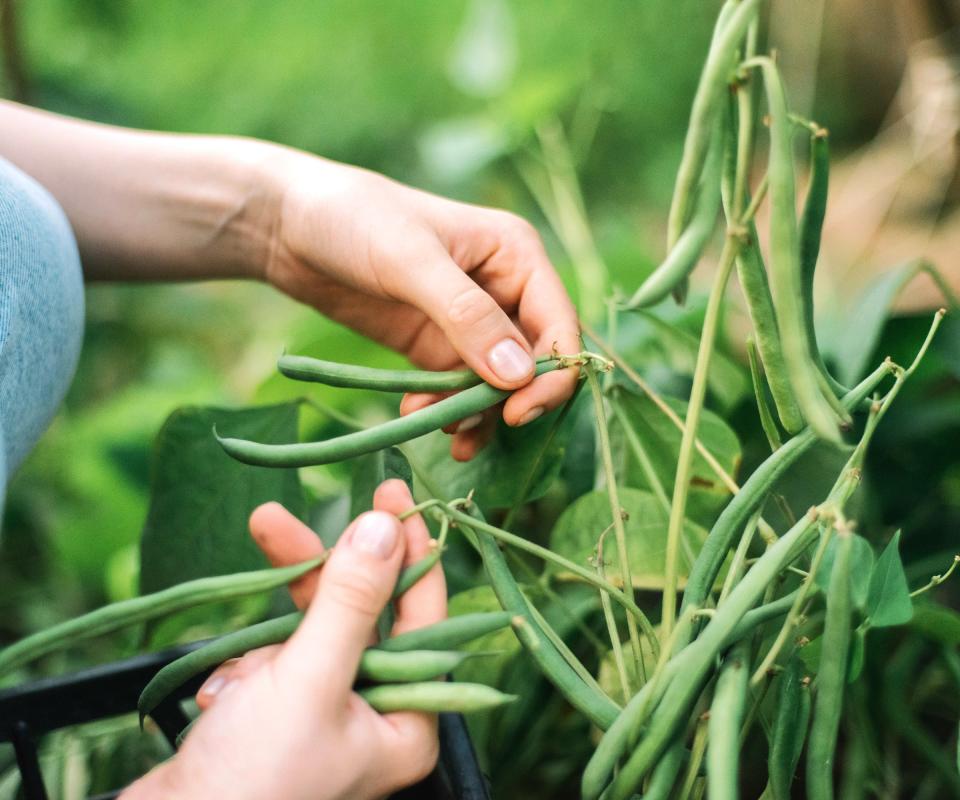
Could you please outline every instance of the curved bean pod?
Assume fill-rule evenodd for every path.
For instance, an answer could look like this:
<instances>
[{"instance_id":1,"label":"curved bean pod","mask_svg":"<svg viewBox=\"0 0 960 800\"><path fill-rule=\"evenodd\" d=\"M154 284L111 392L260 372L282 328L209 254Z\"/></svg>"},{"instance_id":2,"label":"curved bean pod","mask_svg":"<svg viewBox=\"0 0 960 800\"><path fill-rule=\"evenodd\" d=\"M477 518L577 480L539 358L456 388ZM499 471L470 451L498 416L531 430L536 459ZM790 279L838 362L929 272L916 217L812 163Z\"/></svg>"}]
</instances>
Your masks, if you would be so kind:
<instances>
[{"instance_id":1,"label":"curved bean pod","mask_svg":"<svg viewBox=\"0 0 960 800\"><path fill-rule=\"evenodd\" d=\"M431 682L376 686L360 690L359 694L379 713L388 713L400 711L416 711L433 713L446 712L467 713L488 710L514 701L517 696L505 694L485 685L472 683L429 681Z\"/></svg>"},{"instance_id":2,"label":"curved bean pod","mask_svg":"<svg viewBox=\"0 0 960 800\"><path fill-rule=\"evenodd\" d=\"M739 800L738 778L740 749L740 728L743 720L747 689L749 648L739 645L725 658L718 677L708 720L707 780L709 797L713 800Z\"/></svg>"},{"instance_id":3,"label":"curved bean pod","mask_svg":"<svg viewBox=\"0 0 960 800\"><path fill-rule=\"evenodd\" d=\"M556 647L543 632L537 621L533 616L497 542L491 534L477 528L471 528L478 544L480 555L494 591L501 605L522 623L514 626L516 636L544 674L570 703L601 729L606 730L618 715L619 707L608 696L588 685L564 659ZM470 509L472 514L482 517L479 510L473 504ZM467 527L466 523L460 522L461 527Z\"/></svg>"},{"instance_id":4,"label":"curved bean pod","mask_svg":"<svg viewBox=\"0 0 960 800\"><path fill-rule=\"evenodd\" d=\"M800 221L800 259L802 278L803 301L805 314L804 318L812 354L817 367L828 384L833 396L842 395L849 390L833 378L823 360L817 341L814 316L814 277L820 249L822 229L826 211L829 186L830 158L828 130L814 125L810 134L810 177Z\"/></svg>"},{"instance_id":5,"label":"curved bean pod","mask_svg":"<svg viewBox=\"0 0 960 800\"><path fill-rule=\"evenodd\" d=\"M777 713L768 758L768 792L773 800L790 800L793 778L805 739L810 707L809 690L803 680L803 665L799 658L794 657L788 663L781 677L777 698Z\"/></svg>"},{"instance_id":6,"label":"curved bean pod","mask_svg":"<svg viewBox=\"0 0 960 800\"><path fill-rule=\"evenodd\" d=\"M441 371L401 370L378 369L302 356L284 354L278 360L277 367L282 374L294 380L315 382L334 387L367 389L388 392L441 392L462 390L482 383L482 379L470 370Z\"/></svg>"},{"instance_id":7,"label":"curved bean pod","mask_svg":"<svg viewBox=\"0 0 960 800\"><path fill-rule=\"evenodd\" d=\"M439 429L491 407L511 394L509 390L500 390L484 383L472 387L410 414L365 430L353 432L326 441L288 444L266 444L240 439L220 437L214 428L214 435L227 453L237 460L251 465L273 467L305 467L332 463L379 450L413 439ZM535 374L540 375L558 369L557 361L538 363Z\"/></svg>"},{"instance_id":8,"label":"curved bean pod","mask_svg":"<svg viewBox=\"0 0 960 800\"><path fill-rule=\"evenodd\" d=\"M834 795L833 778L833 767L846 678L851 629L852 606L850 574L853 536L848 533L837 531L837 551L830 577L827 595L827 608L817 680L816 691L807 755L806 783L808 796L811 800L832 800Z\"/></svg>"},{"instance_id":9,"label":"curved bean pod","mask_svg":"<svg viewBox=\"0 0 960 800\"><path fill-rule=\"evenodd\" d=\"M691 569L684 593L681 612L689 607L703 606L737 534L761 505L776 482L817 440L813 431L805 430L787 442L757 468L723 510L712 528ZM848 409L856 408L891 370L890 364L883 363L843 398L844 406Z\"/></svg>"},{"instance_id":10,"label":"curved bean pod","mask_svg":"<svg viewBox=\"0 0 960 800\"><path fill-rule=\"evenodd\" d=\"M758 10L760 0L742 0L737 3L727 2L720 12L714 35L693 102L680 166L678 170L668 222L667 250L672 250L679 240L688 220L696 186L703 171L715 120L725 92L730 72L733 68L737 50Z\"/></svg>"},{"instance_id":11,"label":"curved bean pod","mask_svg":"<svg viewBox=\"0 0 960 800\"><path fill-rule=\"evenodd\" d=\"M398 598L408 590L430 571L440 560L441 556L441 548L436 545L434 550L426 556L403 570L398 579L392 595L392 599Z\"/></svg>"},{"instance_id":12,"label":"curved bean pod","mask_svg":"<svg viewBox=\"0 0 960 800\"><path fill-rule=\"evenodd\" d=\"M784 359L799 409L810 427L821 438L839 442L838 416L822 393L817 378L818 371L811 355L812 351L805 320L799 238L797 227L792 125L779 72L771 58L758 58L749 62L761 69L764 79L770 123L769 190L771 208L770 219L770 237L772 276L772 293Z\"/></svg>"},{"instance_id":13,"label":"curved bean pod","mask_svg":"<svg viewBox=\"0 0 960 800\"><path fill-rule=\"evenodd\" d=\"M0 652L0 675L20 665L52 652L71 646L78 641L113 632L129 626L205 604L226 601L274 589L292 582L322 564L326 559L326 555L294 566L204 578L183 583L155 593L115 603L54 626L14 643Z\"/></svg>"},{"instance_id":14,"label":"curved bean pod","mask_svg":"<svg viewBox=\"0 0 960 800\"><path fill-rule=\"evenodd\" d=\"M511 624L514 615L504 612L481 612L452 617L432 625L406 632L382 641L375 646L381 650L390 651L450 649L466 643L482 636L502 629Z\"/></svg>"},{"instance_id":15,"label":"curved bean pod","mask_svg":"<svg viewBox=\"0 0 960 800\"><path fill-rule=\"evenodd\" d=\"M646 279L626 304L625 309L631 310L651 306L663 300L681 284L695 267L708 243L716 225L720 200L719 183L723 151L723 133L721 125L717 125L712 138L708 154L697 190L697 200L689 222L661 264Z\"/></svg>"}]
</instances>

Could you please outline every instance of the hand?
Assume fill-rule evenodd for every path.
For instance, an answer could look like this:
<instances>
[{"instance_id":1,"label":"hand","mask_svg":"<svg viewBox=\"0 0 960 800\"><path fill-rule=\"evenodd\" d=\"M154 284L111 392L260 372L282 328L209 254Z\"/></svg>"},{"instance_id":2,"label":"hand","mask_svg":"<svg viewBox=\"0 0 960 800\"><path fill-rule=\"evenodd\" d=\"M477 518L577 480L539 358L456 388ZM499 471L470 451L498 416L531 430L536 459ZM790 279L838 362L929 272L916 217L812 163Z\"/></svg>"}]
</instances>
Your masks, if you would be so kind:
<instances>
[{"instance_id":1,"label":"hand","mask_svg":"<svg viewBox=\"0 0 960 800\"><path fill-rule=\"evenodd\" d=\"M532 382L535 355L580 351L578 322L573 306L534 229L522 219L506 212L454 202L395 183L377 174L288 151L275 170L280 199L265 276L273 285L334 319L408 356L415 365L434 370L452 369L465 364L494 386L519 390L506 401L502 416L509 425L522 425L557 407L571 395L577 378L574 368L545 375ZM469 460L492 431L493 414L463 421L451 449L455 459ZM401 410L406 414L437 399L423 395L405 398Z\"/></svg>"},{"instance_id":2,"label":"hand","mask_svg":"<svg viewBox=\"0 0 960 800\"><path fill-rule=\"evenodd\" d=\"M302 578L290 588L296 604L309 607L305 620L286 644L261 649L220 667L206 682L196 697L203 713L176 756L137 782L124 795L124 800L228 797L234 800L266 798L320 800L377 798L423 778L432 770L438 754L437 725L434 715L410 712L379 715L351 690L361 655L373 637L377 617L388 601L401 566L421 560L429 551L430 537L419 515L400 522L395 517L414 504L404 483L397 480L381 484L374 498L374 510L363 514L348 527L322 570ZM316 535L277 503L259 507L250 518L251 533L275 566L296 563L317 556L324 548ZM395 634L437 622L445 616L446 590L439 564L396 602Z\"/></svg>"}]
</instances>

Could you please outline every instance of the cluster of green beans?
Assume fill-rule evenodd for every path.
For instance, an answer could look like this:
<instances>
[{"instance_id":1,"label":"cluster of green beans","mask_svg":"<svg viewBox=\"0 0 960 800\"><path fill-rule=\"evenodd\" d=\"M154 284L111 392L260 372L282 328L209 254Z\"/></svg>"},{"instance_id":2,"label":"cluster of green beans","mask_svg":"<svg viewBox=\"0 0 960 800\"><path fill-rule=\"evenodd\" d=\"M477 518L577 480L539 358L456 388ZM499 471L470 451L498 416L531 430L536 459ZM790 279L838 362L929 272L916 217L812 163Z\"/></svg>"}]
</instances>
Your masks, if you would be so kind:
<instances>
[{"instance_id":1,"label":"cluster of green beans","mask_svg":"<svg viewBox=\"0 0 960 800\"><path fill-rule=\"evenodd\" d=\"M392 392L458 392L427 407L368 429L353 432L326 441L288 444L268 444L221 436L214 430L217 440L229 455L246 464L270 467L303 467L333 463L387 448L424 435L484 411L506 398L511 393L481 382L475 374L463 371L431 372L412 370L386 370L356 366L298 356L283 355L279 362L280 371L291 378L322 383L339 387L373 389ZM569 359L560 356L538 360L535 373L539 375L576 363L576 356Z\"/></svg>"},{"instance_id":2,"label":"cluster of green beans","mask_svg":"<svg viewBox=\"0 0 960 800\"><path fill-rule=\"evenodd\" d=\"M378 710L476 711L502 704L513 698L486 687L460 683L442 684L434 682L419 684L450 673L474 654L451 649L511 624L511 615L504 611L459 616L389 639L364 651L357 673L358 681L385 684L406 684L363 689L361 693ZM141 719L151 713L173 692L197 675L255 649L284 642L293 635L303 618L300 611L285 616L259 623L223 636L193 651L162 668L145 687L137 703ZM459 698L452 706L447 703L458 690ZM402 706L405 696L408 705Z\"/></svg>"}]
</instances>

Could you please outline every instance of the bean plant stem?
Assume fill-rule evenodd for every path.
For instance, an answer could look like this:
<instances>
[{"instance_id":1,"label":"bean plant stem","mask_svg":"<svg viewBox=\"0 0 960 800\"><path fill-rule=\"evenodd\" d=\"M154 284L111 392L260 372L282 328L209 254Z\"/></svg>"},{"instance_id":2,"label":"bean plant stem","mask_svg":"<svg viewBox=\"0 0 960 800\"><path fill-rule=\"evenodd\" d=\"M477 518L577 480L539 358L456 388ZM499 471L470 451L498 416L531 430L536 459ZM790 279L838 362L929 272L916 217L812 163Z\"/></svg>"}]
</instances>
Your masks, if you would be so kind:
<instances>
[{"instance_id":1,"label":"bean plant stem","mask_svg":"<svg viewBox=\"0 0 960 800\"><path fill-rule=\"evenodd\" d=\"M585 364L584 371L592 394L601 459L606 481L606 487L609 500L620 569L623 582L623 592L633 597L633 585L626 540L626 535L622 507L620 503L605 410L603 393L593 365ZM642 669L642 654L636 620L628 614L627 619L628 633L637 673Z\"/></svg>"},{"instance_id":2,"label":"bean plant stem","mask_svg":"<svg viewBox=\"0 0 960 800\"><path fill-rule=\"evenodd\" d=\"M715 343L720 316L720 308L724 294L740 245L740 238L732 231L728 231L718 267L708 300L682 438L679 453L668 528L665 563L665 578L661 622L661 635L668 638L675 622L677 597L679 548L683 530L697 430L705 398L709 365Z\"/></svg>"},{"instance_id":3,"label":"bean plant stem","mask_svg":"<svg viewBox=\"0 0 960 800\"><path fill-rule=\"evenodd\" d=\"M683 434L686 428L685 423L656 390L614 350L608 342L586 323L581 322L581 329L597 346L608 359L643 392L679 431ZM731 494L738 494L740 487L709 449L699 439L695 438L695 447L711 469ZM776 535L771 526L761 518L759 524L760 530L764 538L775 539Z\"/></svg>"}]
</instances>

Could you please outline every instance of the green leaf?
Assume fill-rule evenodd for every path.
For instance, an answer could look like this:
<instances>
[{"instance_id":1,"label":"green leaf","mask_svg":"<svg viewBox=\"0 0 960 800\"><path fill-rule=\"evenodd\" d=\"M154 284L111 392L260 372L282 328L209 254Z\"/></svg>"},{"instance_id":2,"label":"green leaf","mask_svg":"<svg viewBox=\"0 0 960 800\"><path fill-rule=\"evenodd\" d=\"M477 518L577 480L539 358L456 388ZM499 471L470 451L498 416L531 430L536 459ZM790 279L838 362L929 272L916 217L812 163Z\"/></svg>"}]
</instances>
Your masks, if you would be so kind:
<instances>
[{"instance_id":1,"label":"green leaf","mask_svg":"<svg viewBox=\"0 0 960 800\"><path fill-rule=\"evenodd\" d=\"M858 534L853 534L850 564L851 599L855 607L862 611L866 610L871 583L871 578L875 558L873 550L869 542ZM838 546L838 540L835 536L828 545L822 561L815 577L815 583L826 594Z\"/></svg>"},{"instance_id":2,"label":"green leaf","mask_svg":"<svg viewBox=\"0 0 960 800\"><path fill-rule=\"evenodd\" d=\"M627 550L634 587L644 589L662 589L664 575L668 514L658 500L649 492L624 486L620 491L620 503L627 516L625 521ZM579 564L589 566L592 562L599 537L612 521L607 491L593 491L579 498L562 513L550 535L550 549ZM615 582L621 578L614 534L611 530L604 538L604 560L607 578ZM707 534L703 528L688 521L684 528L684 539L693 555L698 552ZM690 563L685 548L681 546L680 561L680 574L686 576Z\"/></svg>"},{"instance_id":3,"label":"green leaf","mask_svg":"<svg viewBox=\"0 0 960 800\"><path fill-rule=\"evenodd\" d=\"M350 514L351 519L372 508L374 493L382 482L392 479L401 479L412 489L413 476L410 465L401 451L395 447L391 447L351 460L352 472Z\"/></svg>"},{"instance_id":4,"label":"green leaf","mask_svg":"<svg viewBox=\"0 0 960 800\"><path fill-rule=\"evenodd\" d=\"M899 553L899 543L901 533L898 529L875 564L870 581L866 612L872 627L885 627L905 624L912 618L914 610L905 573Z\"/></svg>"},{"instance_id":5,"label":"green leaf","mask_svg":"<svg viewBox=\"0 0 960 800\"><path fill-rule=\"evenodd\" d=\"M655 370L668 369L674 373L692 378L699 348L699 336L673 322L662 318L659 309L657 313L642 311L622 316L618 337L618 352L634 366L648 365ZM710 362L707 378L707 390L712 401L723 413L732 410L751 390L748 374L744 368L721 351L715 351ZM621 382L630 386L628 379L621 376Z\"/></svg>"},{"instance_id":6,"label":"green leaf","mask_svg":"<svg viewBox=\"0 0 960 800\"><path fill-rule=\"evenodd\" d=\"M640 440L668 497L672 492L682 434L676 426L648 396L622 388L616 399ZM730 497L730 493L703 456L695 450L691 471L691 482L687 506L687 517L700 525L710 526ZM742 459L741 448L736 435L724 420L709 410L703 409L698 428L698 439L728 473L735 478ZM612 429L613 443L618 457L624 466L623 481L631 487L652 490L651 486L621 431L614 425ZM682 419L686 417L687 403L667 396L665 402Z\"/></svg>"},{"instance_id":7,"label":"green leaf","mask_svg":"<svg viewBox=\"0 0 960 800\"><path fill-rule=\"evenodd\" d=\"M929 601L915 605L913 616L909 623L910 628L924 635L928 638L950 647L960 646L960 613Z\"/></svg>"},{"instance_id":8,"label":"green leaf","mask_svg":"<svg viewBox=\"0 0 960 800\"><path fill-rule=\"evenodd\" d=\"M230 435L271 443L296 441L299 404L286 404L236 410L206 407L186 407L173 412L157 436L153 458L149 512L141 536L140 590L143 594L196 578L262 568L268 563L248 534L248 518L254 507L269 501L278 501L299 518L303 516L304 499L296 470L253 467L235 461L225 454L212 435L213 426Z\"/></svg>"},{"instance_id":9,"label":"green leaf","mask_svg":"<svg viewBox=\"0 0 960 800\"><path fill-rule=\"evenodd\" d=\"M504 508L512 505L539 456L559 411L517 429L499 423L492 440L469 462L455 462L449 454L450 437L439 431L409 442L402 448L418 476L428 480L430 490L447 499L464 497L474 490L474 498L482 509ZM547 451L540 460L526 500L535 499L545 494L559 473L570 420L554 438Z\"/></svg>"}]
</instances>

